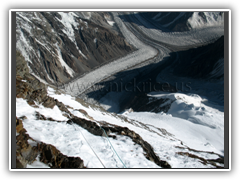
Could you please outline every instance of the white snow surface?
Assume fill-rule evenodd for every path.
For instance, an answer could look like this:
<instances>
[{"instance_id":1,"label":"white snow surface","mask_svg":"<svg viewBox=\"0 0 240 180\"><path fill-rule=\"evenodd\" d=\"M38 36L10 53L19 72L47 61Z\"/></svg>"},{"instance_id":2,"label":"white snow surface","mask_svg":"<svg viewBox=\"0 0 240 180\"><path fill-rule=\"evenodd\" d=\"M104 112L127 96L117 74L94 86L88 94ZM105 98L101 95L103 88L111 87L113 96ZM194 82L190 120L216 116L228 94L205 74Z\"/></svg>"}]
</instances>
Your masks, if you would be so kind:
<instances>
[{"instance_id":1,"label":"white snow surface","mask_svg":"<svg viewBox=\"0 0 240 180\"><path fill-rule=\"evenodd\" d=\"M85 165L89 168L103 168L103 166L95 155L90 148L88 144L89 143L103 163L105 167L110 168L124 168L124 167L109 143L106 137L99 136L95 136L79 126L75 125L70 125L65 122L60 123L58 122L46 121L38 120L34 115L34 108L28 105L26 101L22 99L17 99L16 110L17 108L17 117L24 115L28 118L23 121L24 128L28 131L27 132L34 140L42 142L53 145L64 154L70 156L79 157L83 159ZM153 168L160 168L154 163L146 159L143 154L143 150L141 146L134 143L129 137L125 136L116 135L117 139L110 139L111 144L117 152L118 155L124 163L127 168L142 168L146 167ZM48 117L50 113L53 117L60 113L55 109L51 112L46 112L51 110L46 108L48 110L42 110L38 112ZM47 168L43 163L37 161L26 167L28 168ZM81 106L79 103L75 103L71 102L71 105L79 108ZM61 98L71 101L71 97L68 96L64 97ZM36 145L31 139L29 142L32 146ZM56 116L55 119L59 119ZM87 144L86 140L89 142Z\"/></svg>"},{"instance_id":2,"label":"white snow surface","mask_svg":"<svg viewBox=\"0 0 240 180\"><path fill-rule=\"evenodd\" d=\"M92 117L96 122L100 121L104 121L108 123L118 125L123 127L127 127L137 133L153 147L154 151L162 160L166 160L173 168L210 168L213 166L202 164L199 160L177 154L177 152L187 152L187 149L180 149L175 146L188 147L203 151L212 151L216 153L222 154L223 142L223 135L221 131L223 127L223 123L219 122L217 118L212 123L216 123L216 128L194 123L188 120L163 113L136 112L126 113L122 115L118 115L104 111L99 108L83 105L75 100L75 98L66 94L56 94L54 89L48 87L48 95L69 106L68 110L76 116L90 120L89 116ZM39 108L34 108L27 104L26 100L20 99L16 99L17 118L24 115L28 118L23 120L23 124L28 133L34 140L53 145L65 155L70 156L79 157L84 160L84 165L90 168L103 168L103 166L90 148L88 142L100 159L107 168L123 168L123 165L117 156L106 138L102 136L95 136L76 124L71 125L64 122L66 119L57 108L49 109L38 104ZM117 135L116 139L109 138L109 139L117 153L127 168L161 168L144 157L142 147L132 141L129 137ZM193 101L194 108L198 106L201 99L199 96L191 96L180 94L167 94L153 95L151 96L172 96L173 99L179 96L187 102ZM44 121L36 119L34 115L36 110L45 116L60 120L62 117L62 122ZM217 155L205 152L190 152L206 159L217 159ZM205 106L205 114L210 113L215 116L218 112ZM77 109L85 110L90 115L87 117L78 111ZM127 120L124 120L124 115ZM164 132L168 132L166 135Z\"/></svg>"},{"instance_id":3,"label":"white snow surface","mask_svg":"<svg viewBox=\"0 0 240 180\"><path fill-rule=\"evenodd\" d=\"M54 106L53 109L44 107L43 105L35 103L36 104L40 107L39 108L35 108L30 106L24 99L20 98L16 98L16 110L17 108L16 115L18 117L25 116L29 119L36 119L35 114L36 111L48 118L52 118L59 121L66 121L67 119L66 117L62 115L62 113L57 106Z\"/></svg>"},{"instance_id":4,"label":"white snow surface","mask_svg":"<svg viewBox=\"0 0 240 180\"><path fill-rule=\"evenodd\" d=\"M145 123L149 123L156 126L158 124L160 125L157 127L163 127L169 132L173 134L180 139L190 147L196 149L208 151L212 151L217 153L223 155L224 149L224 113L216 109L201 103L205 101L200 96L195 94L191 94L187 95L182 93L164 93L166 92L158 93L154 92L150 96L159 98L168 99L174 100L167 114L161 113L150 113L146 112L142 113L139 112L127 114L127 117L135 119L144 123L144 118L145 119L149 119Z\"/></svg>"},{"instance_id":5,"label":"white snow surface","mask_svg":"<svg viewBox=\"0 0 240 180\"><path fill-rule=\"evenodd\" d=\"M107 20L108 24L112 26L113 26L115 22L113 21Z\"/></svg>"}]
</instances>

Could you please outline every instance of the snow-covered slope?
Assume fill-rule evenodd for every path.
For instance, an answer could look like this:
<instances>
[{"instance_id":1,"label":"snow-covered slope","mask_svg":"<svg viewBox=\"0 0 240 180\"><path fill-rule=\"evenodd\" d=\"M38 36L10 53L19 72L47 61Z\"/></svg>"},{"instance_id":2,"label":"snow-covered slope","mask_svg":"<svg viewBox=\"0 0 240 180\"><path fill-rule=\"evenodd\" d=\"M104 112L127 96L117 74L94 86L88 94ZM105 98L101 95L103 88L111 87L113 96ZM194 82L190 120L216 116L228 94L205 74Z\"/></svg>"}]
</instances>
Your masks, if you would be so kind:
<instances>
[{"instance_id":1,"label":"snow-covered slope","mask_svg":"<svg viewBox=\"0 0 240 180\"><path fill-rule=\"evenodd\" d=\"M99 123L107 123L123 127L127 127L138 134L153 147L154 153L162 159L169 163L172 168L207 168L222 167L221 163L212 163L210 160L214 161L223 155L223 135L222 133L223 115L219 115L215 121L209 122L209 126L201 122L197 123L190 120L192 113L188 113L189 119L182 119L178 113L175 118L170 114L161 113L157 114L147 112L137 113L133 112L120 115L109 113L99 108L77 102L75 98L65 94L56 94L52 88L48 88L48 95L56 99L60 102L63 102L71 113L78 117L83 118ZM139 144L134 143L132 139L125 135L109 134L115 136L115 138L94 135L82 127L75 124L70 124L57 107L50 109L39 106L39 108L33 108L23 99L16 99L17 117L26 116L26 118L23 122L24 127L32 138L38 142L42 142L53 145L65 155L70 156L79 157L84 160L84 165L89 168L103 168L103 165L108 168L142 168L161 168L153 162L144 157L145 152ZM198 108L201 98L196 96L188 96L180 94L174 95L164 95L186 100L186 104L193 101L192 107ZM218 112L211 109L206 106L202 106L199 110L191 110L197 114L196 117L216 115ZM47 121L40 120L34 115L36 110L47 118L53 118L60 121ZM177 113L182 111L183 105L178 105L180 110L175 110L172 104L171 110ZM32 167L33 165L27 166Z\"/></svg>"},{"instance_id":2,"label":"snow-covered slope","mask_svg":"<svg viewBox=\"0 0 240 180\"><path fill-rule=\"evenodd\" d=\"M187 139L179 138L187 142L188 145L197 149L208 150L212 151L217 152L223 155L224 149L224 112L220 110L215 107L211 103L207 105L204 104L207 100L195 94L172 93L161 92L161 93L156 92L152 92L148 96L160 99L166 99L165 106L170 104L167 114L162 112L158 113L150 113L152 117L156 117L146 123L157 124L161 124L163 127L168 126L167 130L171 133L171 131L177 131L172 133L178 136L177 137L183 136ZM137 120L138 116L141 120L145 112L140 113L132 113L126 115L129 117L134 117L135 114ZM161 115L165 115L166 118L161 118Z\"/></svg>"}]
</instances>

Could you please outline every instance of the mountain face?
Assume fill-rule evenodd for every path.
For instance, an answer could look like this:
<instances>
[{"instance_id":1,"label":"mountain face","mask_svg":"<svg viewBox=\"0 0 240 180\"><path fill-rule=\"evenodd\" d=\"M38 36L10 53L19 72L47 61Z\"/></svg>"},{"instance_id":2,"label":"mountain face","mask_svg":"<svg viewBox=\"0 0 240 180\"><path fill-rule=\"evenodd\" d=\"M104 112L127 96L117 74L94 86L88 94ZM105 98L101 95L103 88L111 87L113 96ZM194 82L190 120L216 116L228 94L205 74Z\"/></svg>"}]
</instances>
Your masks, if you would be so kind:
<instances>
[{"instance_id":1,"label":"mountain face","mask_svg":"<svg viewBox=\"0 0 240 180\"><path fill-rule=\"evenodd\" d=\"M16 168L190 168L224 168L224 34L224 13L220 12L17 12L16 25L16 141Z\"/></svg>"},{"instance_id":2,"label":"mountain face","mask_svg":"<svg viewBox=\"0 0 240 180\"><path fill-rule=\"evenodd\" d=\"M31 72L37 77L51 84L62 83L67 81L75 77L83 74L105 63L109 62L134 50L134 48L127 43L124 38L115 26L109 13L99 13L95 12L91 13L69 12L17 12L16 29L17 49L24 57L28 63L28 66Z\"/></svg>"},{"instance_id":3,"label":"mountain face","mask_svg":"<svg viewBox=\"0 0 240 180\"><path fill-rule=\"evenodd\" d=\"M144 12L140 14L142 15L141 16L152 21L152 23L158 26L167 31L173 32L177 32L188 31L192 29L205 27L209 26L222 25L224 21L224 13L220 12Z\"/></svg>"}]
</instances>

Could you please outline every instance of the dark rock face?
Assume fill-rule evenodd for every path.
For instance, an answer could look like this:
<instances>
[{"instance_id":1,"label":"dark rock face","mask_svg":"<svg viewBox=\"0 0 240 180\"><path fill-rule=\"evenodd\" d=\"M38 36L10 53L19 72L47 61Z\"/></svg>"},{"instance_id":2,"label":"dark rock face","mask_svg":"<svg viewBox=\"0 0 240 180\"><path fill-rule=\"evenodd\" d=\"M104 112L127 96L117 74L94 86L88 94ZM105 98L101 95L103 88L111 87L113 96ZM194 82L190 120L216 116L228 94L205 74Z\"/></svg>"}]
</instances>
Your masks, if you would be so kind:
<instances>
[{"instance_id":1,"label":"dark rock face","mask_svg":"<svg viewBox=\"0 0 240 180\"><path fill-rule=\"evenodd\" d=\"M26 168L26 166L28 163L30 164L36 159L37 155L37 151L36 147L32 147L32 146L28 144L28 139L30 139L29 135L27 133L26 135L26 130L24 129L22 124L22 120L16 118L16 132L20 134L16 137L16 145L17 149L16 154L16 168Z\"/></svg>"},{"instance_id":2,"label":"dark rock face","mask_svg":"<svg viewBox=\"0 0 240 180\"><path fill-rule=\"evenodd\" d=\"M97 12L91 14L92 18L88 18L84 13L78 12L74 13L68 12L61 13L55 12L18 12L16 20L17 28L16 27L17 49L24 57L32 73L51 84L62 83L68 81L72 78L85 73L103 64L111 61L116 58L123 56L135 49L127 43L122 35L115 26L110 26L107 22L106 17L111 18L111 16L108 12L103 13Z\"/></svg>"},{"instance_id":3,"label":"dark rock face","mask_svg":"<svg viewBox=\"0 0 240 180\"><path fill-rule=\"evenodd\" d=\"M179 32L188 31L197 27L197 26L201 27L206 26L213 24L222 24L223 20L223 12L142 12L138 14L146 19L150 24L151 24L152 28L157 28L167 32ZM191 24L189 20L194 22ZM210 22L209 21L208 23L209 19L211 19Z\"/></svg>"},{"instance_id":4,"label":"dark rock face","mask_svg":"<svg viewBox=\"0 0 240 180\"><path fill-rule=\"evenodd\" d=\"M224 63L225 62L217 62L220 60L224 58L224 36L223 36L217 40L213 43L195 49L195 48L184 51L179 52L179 58L172 64L170 65L173 67L173 71L175 75L185 77L197 78L206 79L210 78L213 79L222 79L223 81L224 74L224 70L223 68L219 68L217 67L217 63L222 63L222 67ZM216 70L215 75L210 73Z\"/></svg>"},{"instance_id":5,"label":"dark rock face","mask_svg":"<svg viewBox=\"0 0 240 180\"><path fill-rule=\"evenodd\" d=\"M38 147L40 154L40 161L46 164L50 164L50 167L53 168L84 168L83 160L82 160L78 157L69 157L64 155L53 146L42 143L38 145Z\"/></svg>"},{"instance_id":6,"label":"dark rock face","mask_svg":"<svg viewBox=\"0 0 240 180\"><path fill-rule=\"evenodd\" d=\"M162 112L167 113L170 108L173 101L167 98L156 98L147 96L147 94L143 93L134 97L132 101L130 101L126 108L127 109L131 108L133 111L138 112L153 112L157 113ZM160 106L163 104L164 104L164 106Z\"/></svg>"}]
</instances>

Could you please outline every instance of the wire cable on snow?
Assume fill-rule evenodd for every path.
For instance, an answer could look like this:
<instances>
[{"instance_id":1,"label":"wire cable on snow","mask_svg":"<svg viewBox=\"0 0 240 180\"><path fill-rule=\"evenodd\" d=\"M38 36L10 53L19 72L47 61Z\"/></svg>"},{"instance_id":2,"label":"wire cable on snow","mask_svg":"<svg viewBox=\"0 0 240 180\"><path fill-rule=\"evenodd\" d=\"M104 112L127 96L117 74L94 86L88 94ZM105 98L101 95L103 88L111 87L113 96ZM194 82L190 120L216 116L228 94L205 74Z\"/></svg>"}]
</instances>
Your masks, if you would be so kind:
<instances>
[{"instance_id":1,"label":"wire cable on snow","mask_svg":"<svg viewBox=\"0 0 240 180\"><path fill-rule=\"evenodd\" d=\"M102 161L101 160L91 146L88 142L87 140L81 131L80 128L78 128L81 134L87 143L88 145L91 149L100 162L103 166L105 168L106 168ZM73 125L76 131L76 127L74 126L74 122Z\"/></svg>"},{"instance_id":2,"label":"wire cable on snow","mask_svg":"<svg viewBox=\"0 0 240 180\"><path fill-rule=\"evenodd\" d=\"M99 126L104 132L105 136L106 136L108 141L112 148L114 152L117 156L121 162L123 164L124 168L128 168L126 166L121 159L114 148L110 141L108 136L106 132L101 126L98 122L96 122ZM84 135L83 134L79 128L79 130L80 132L87 143L88 145L94 153L95 155L101 163L102 164L104 168L106 168L96 153L88 142ZM75 129L76 130L75 126L74 125L73 120L72 122Z\"/></svg>"},{"instance_id":3,"label":"wire cable on snow","mask_svg":"<svg viewBox=\"0 0 240 180\"><path fill-rule=\"evenodd\" d=\"M127 168L117 153L111 143L107 134L104 129L100 126L100 127L104 132L108 140L108 141L113 149L115 153L123 165L125 169L126 168Z\"/></svg>"}]
</instances>

